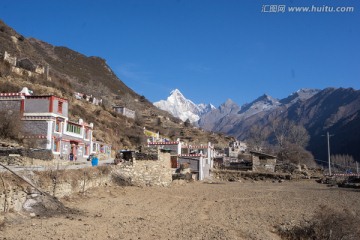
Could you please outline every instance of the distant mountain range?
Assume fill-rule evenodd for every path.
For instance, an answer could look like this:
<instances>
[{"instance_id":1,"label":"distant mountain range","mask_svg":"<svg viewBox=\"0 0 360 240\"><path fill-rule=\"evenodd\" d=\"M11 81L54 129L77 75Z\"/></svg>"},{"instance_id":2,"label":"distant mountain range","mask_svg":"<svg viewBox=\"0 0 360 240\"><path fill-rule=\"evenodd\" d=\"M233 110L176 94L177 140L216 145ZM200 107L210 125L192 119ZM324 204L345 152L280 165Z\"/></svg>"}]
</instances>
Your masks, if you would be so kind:
<instances>
[{"instance_id":1,"label":"distant mountain range","mask_svg":"<svg viewBox=\"0 0 360 240\"><path fill-rule=\"evenodd\" d=\"M240 140L246 140L249 134L249 131L252 126L257 125L261 128L268 127L274 119L287 119L304 126L308 131L311 137L308 148L314 155L316 159L325 160L327 152L326 140L323 135L328 131L334 136L331 139L331 146L332 154L349 154L360 161L360 152L357 150L360 145L360 111L360 91L350 88L346 89L342 88L327 88L322 90L314 89L301 89L280 100L265 94L251 102L240 106L229 99L217 108L212 107L210 111L203 111L200 115L199 111L194 111L181 104L192 101L183 98L179 101L172 102L167 100L167 108L172 110L172 114L177 117L176 113L178 109L187 109L187 115L194 115L193 120L199 119L196 123L202 128L206 130L228 134L233 136Z\"/></svg>"}]
</instances>

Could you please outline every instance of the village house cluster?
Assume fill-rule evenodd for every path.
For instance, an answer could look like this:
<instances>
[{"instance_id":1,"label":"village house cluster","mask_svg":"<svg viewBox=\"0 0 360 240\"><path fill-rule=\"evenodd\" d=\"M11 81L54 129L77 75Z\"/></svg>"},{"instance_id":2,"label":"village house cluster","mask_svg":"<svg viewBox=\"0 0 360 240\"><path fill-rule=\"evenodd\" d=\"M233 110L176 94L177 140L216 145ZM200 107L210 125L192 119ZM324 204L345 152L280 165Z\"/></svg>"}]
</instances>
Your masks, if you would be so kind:
<instances>
[{"instance_id":1,"label":"village house cluster","mask_svg":"<svg viewBox=\"0 0 360 240\"><path fill-rule=\"evenodd\" d=\"M205 145L197 145L199 146L185 144L178 139L176 141L148 142L148 147L157 147L170 153L171 168L175 169L179 168L181 164L186 163L188 164L194 177L199 180L203 180L208 177L210 177L210 170L213 166L213 160L215 155L214 146L210 142Z\"/></svg>"},{"instance_id":2,"label":"village house cluster","mask_svg":"<svg viewBox=\"0 0 360 240\"><path fill-rule=\"evenodd\" d=\"M75 160L83 160L89 158L92 154L101 153L109 157L111 153L111 145L106 144L95 140L93 136L94 123L86 123L82 118L75 122L68 119L68 100L63 98L52 95L32 95L28 89L24 88L20 93L0 93L0 111L10 111L19 113L22 121L24 138L36 141L39 148L50 150L55 157L62 159ZM144 129L144 133L148 138L147 145L151 148L155 148L170 153L169 163L174 173L180 166L185 164L191 169L191 173L194 178L199 180L203 180L210 177L210 172L212 168L222 166L239 168L239 166L244 167L248 170L275 172L276 157L258 152L248 152L246 159L239 159L240 154L244 154L248 148L244 142L236 141L231 142L221 155L214 147L211 143L195 145L186 144L179 139L173 141L157 133ZM26 73L29 77L35 74L44 74L48 77L49 68L34 64L29 58L23 58L19 59L6 52L3 55L3 60L9 63L13 72L20 74ZM74 97L79 100L83 100L91 103L95 105L102 105L102 100L83 93L74 92ZM129 118L135 119L135 111L122 106L113 106L112 109L117 113Z\"/></svg>"},{"instance_id":3,"label":"village house cluster","mask_svg":"<svg viewBox=\"0 0 360 240\"><path fill-rule=\"evenodd\" d=\"M20 93L0 93L0 111L10 111L19 113L23 123L23 130L24 138L36 140L38 147L50 150L54 156L62 159L75 160L82 160L88 158L90 154L101 153L110 157L111 149L110 145L96 141L93 136L94 123L87 123L81 119L76 122L70 121L68 117L68 100L63 98L52 95L30 95L29 90L25 87Z\"/></svg>"},{"instance_id":4,"label":"village house cluster","mask_svg":"<svg viewBox=\"0 0 360 240\"><path fill-rule=\"evenodd\" d=\"M84 100L92 104L97 105L102 105L102 99L99 99L91 95L89 95L82 93L76 92L75 91L74 96L77 100Z\"/></svg>"},{"instance_id":5,"label":"village house cluster","mask_svg":"<svg viewBox=\"0 0 360 240\"><path fill-rule=\"evenodd\" d=\"M148 147L156 147L166 152L170 153L170 160L173 171L180 168L182 164L187 164L191 170L191 174L198 180L203 180L211 176L211 169L216 168L221 168L256 171L267 172L275 172L276 157L268 154L252 151L248 151L246 143L239 141L230 142L227 148L223 149L223 153L218 152L211 143L195 145L186 144L178 139L175 141L171 141L168 139L162 137L157 133L144 129L144 131L148 137Z\"/></svg>"},{"instance_id":6,"label":"village house cluster","mask_svg":"<svg viewBox=\"0 0 360 240\"><path fill-rule=\"evenodd\" d=\"M83 93L78 92L74 92L74 95L75 99L79 100L83 100L95 105L101 105L103 104L103 100L97 98L92 95L88 95ZM116 105L112 107L113 111L126 117L129 118L135 119L135 111L132 110L128 108L122 106L118 106Z\"/></svg>"}]
</instances>

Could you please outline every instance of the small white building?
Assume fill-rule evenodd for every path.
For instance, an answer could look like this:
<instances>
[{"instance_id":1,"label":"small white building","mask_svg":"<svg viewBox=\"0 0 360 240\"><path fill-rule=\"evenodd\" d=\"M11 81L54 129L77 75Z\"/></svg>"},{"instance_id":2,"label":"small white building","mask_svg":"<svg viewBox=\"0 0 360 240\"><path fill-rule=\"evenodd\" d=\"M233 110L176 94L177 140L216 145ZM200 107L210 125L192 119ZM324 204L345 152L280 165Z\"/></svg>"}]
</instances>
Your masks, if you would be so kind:
<instances>
[{"instance_id":1,"label":"small white building","mask_svg":"<svg viewBox=\"0 0 360 240\"><path fill-rule=\"evenodd\" d=\"M121 106L113 106L113 110L118 113L123 115L129 118L135 119L135 111L132 110Z\"/></svg>"},{"instance_id":2,"label":"small white building","mask_svg":"<svg viewBox=\"0 0 360 240\"><path fill-rule=\"evenodd\" d=\"M235 140L237 141L232 141L229 143L229 147L225 148L225 153L226 157L237 158L239 154L245 152L247 148L247 144L244 142L239 141Z\"/></svg>"},{"instance_id":3,"label":"small white building","mask_svg":"<svg viewBox=\"0 0 360 240\"><path fill-rule=\"evenodd\" d=\"M192 173L196 175L198 180L203 180L210 176L210 169L213 168L213 161L215 154L214 148L210 143L202 145L188 145L181 142L178 138L177 141L153 142L148 142L148 147L152 146L157 147L161 149L165 149L169 151L171 156L171 165L173 169L179 168L181 163L188 163L191 169Z\"/></svg>"}]
</instances>

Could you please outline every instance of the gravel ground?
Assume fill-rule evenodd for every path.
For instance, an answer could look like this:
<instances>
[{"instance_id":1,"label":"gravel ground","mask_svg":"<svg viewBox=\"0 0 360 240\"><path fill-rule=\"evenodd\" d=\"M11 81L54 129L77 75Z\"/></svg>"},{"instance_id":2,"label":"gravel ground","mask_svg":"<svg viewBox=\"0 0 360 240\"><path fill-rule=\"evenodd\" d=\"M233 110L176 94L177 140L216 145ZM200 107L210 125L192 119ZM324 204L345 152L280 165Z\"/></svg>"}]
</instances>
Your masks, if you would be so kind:
<instances>
[{"instance_id":1,"label":"gravel ground","mask_svg":"<svg viewBox=\"0 0 360 240\"><path fill-rule=\"evenodd\" d=\"M360 214L360 191L352 189L342 189L319 184L311 180L276 183L263 181L255 182L250 181L240 182L221 182L213 183L199 182L183 184L174 184L167 188L150 187L146 188L111 186L103 188L92 189L84 195L76 195L62 199L65 206L75 210L68 213L50 217L37 216L32 218L27 217L28 213L22 213L26 217L20 217L15 213L6 214L7 223L0 232L0 239L149 239L275 239L280 239L276 231L276 226L283 225L293 226L298 224L302 221L310 220L316 210L321 205L340 210L347 208L356 214Z\"/></svg>"}]
</instances>

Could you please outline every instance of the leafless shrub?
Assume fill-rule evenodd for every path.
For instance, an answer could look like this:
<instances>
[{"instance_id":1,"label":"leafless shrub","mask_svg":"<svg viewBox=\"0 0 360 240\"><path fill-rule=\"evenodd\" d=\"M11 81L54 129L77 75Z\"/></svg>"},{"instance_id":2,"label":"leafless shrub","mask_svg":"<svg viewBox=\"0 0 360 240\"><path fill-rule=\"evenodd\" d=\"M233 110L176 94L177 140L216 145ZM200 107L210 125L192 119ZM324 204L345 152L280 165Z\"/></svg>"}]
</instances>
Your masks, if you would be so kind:
<instances>
[{"instance_id":1,"label":"leafless shrub","mask_svg":"<svg viewBox=\"0 0 360 240\"><path fill-rule=\"evenodd\" d=\"M250 129L249 131L249 135L247 141L251 150L258 151L263 151L267 143L267 138L268 138L270 133L267 128L261 128L257 125L253 125Z\"/></svg>"},{"instance_id":2,"label":"leafless shrub","mask_svg":"<svg viewBox=\"0 0 360 240\"><path fill-rule=\"evenodd\" d=\"M26 38L22 35L18 36L18 38L19 41L24 41L25 39Z\"/></svg>"},{"instance_id":3,"label":"leafless shrub","mask_svg":"<svg viewBox=\"0 0 360 240\"><path fill-rule=\"evenodd\" d=\"M0 61L0 77L6 77L10 75L11 73L11 67L10 63L4 61Z\"/></svg>"},{"instance_id":4,"label":"leafless shrub","mask_svg":"<svg viewBox=\"0 0 360 240\"><path fill-rule=\"evenodd\" d=\"M284 229L280 227L279 232L283 239L296 240L302 240L307 239L320 240L324 239L333 240L339 239L346 240L354 240L359 239L360 230L358 226L359 226L360 222L360 217L348 209L344 209L343 211L338 211L330 208L326 206L320 206L310 221L302 223L300 226L296 226L290 229Z\"/></svg>"},{"instance_id":5,"label":"leafless shrub","mask_svg":"<svg viewBox=\"0 0 360 240\"><path fill-rule=\"evenodd\" d=\"M106 175L111 173L111 167L109 166L98 166L97 169L101 175Z\"/></svg>"},{"instance_id":6,"label":"leafless shrub","mask_svg":"<svg viewBox=\"0 0 360 240\"><path fill-rule=\"evenodd\" d=\"M23 139L22 142L25 147L30 148L41 148L45 146L48 142L48 141L49 140L45 139L29 138L27 139ZM29 135L31 134L25 133L25 135Z\"/></svg>"},{"instance_id":7,"label":"leafless shrub","mask_svg":"<svg viewBox=\"0 0 360 240\"><path fill-rule=\"evenodd\" d=\"M284 162L292 163L297 164L304 164L308 166L309 167L316 167L316 163L312 153L306 150L302 147L294 144L285 144L285 147L280 149L278 153L277 154L278 158Z\"/></svg>"},{"instance_id":8,"label":"leafless shrub","mask_svg":"<svg viewBox=\"0 0 360 240\"><path fill-rule=\"evenodd\" d=\"M276 140L276 142L280 148L283 148L288 143L303 147L306 147L308 143L310 138L308 133L306 129L301 125L296 125L295 122L290 121L288 120L284 120L276 119L272 121L271 126L274 135Z\"/></svg>"},{"instance_id":9,"label":"leafless shrub","mask_svg":"<svg viewBox=\"0 0 360 240\"><path fill-rule=\"evenodd\" d=\"M344 155L338 154L340 155L332 155L331 157L331 161L334 165L334 169L341 171L356 169L356 163L353 157L349 155Z\"/></svg>"},{"instance_id":10,"label":"leafless shrub","mask_svg":"<svg viewBox=\"0 0 360 240\"><path fill-rule=\"evenodd\" d=\"M15 93L20 91L21 90L18 86L13 83L8 81L3 81L5 82L1 82L0 88L0 92L3 93ZM1 78L1 74L0 72L0 76ZM0 71L1 73L1 69Z\"/></svg>"},{"instance_id":11,"label":"leafless shrub","mask_svg":"<svg viewBox=\"0 0 360 240\"><path fill-rule=\"evenodd\" d=\"M10 110L6 111L0 111L0 137L8 139L19 140L19 137L22 126L22 123L18 112L14 112Z\"/></svg>"},{"instance_id":12,"label":"leafless shrub","mask_svg":"<svg viewBox=\"0 0 360 240\"><path fill-rule=\"evenodd\" d=\"M145 122L143 116L142 116L139 114L137 114L135 118L135 124L139 126L143 126Z\"/></svg>"}]
</instances>

